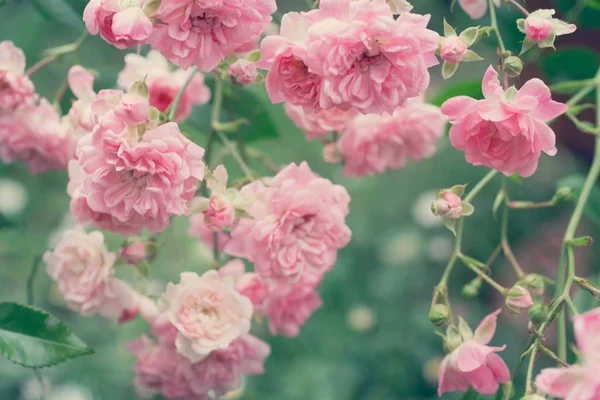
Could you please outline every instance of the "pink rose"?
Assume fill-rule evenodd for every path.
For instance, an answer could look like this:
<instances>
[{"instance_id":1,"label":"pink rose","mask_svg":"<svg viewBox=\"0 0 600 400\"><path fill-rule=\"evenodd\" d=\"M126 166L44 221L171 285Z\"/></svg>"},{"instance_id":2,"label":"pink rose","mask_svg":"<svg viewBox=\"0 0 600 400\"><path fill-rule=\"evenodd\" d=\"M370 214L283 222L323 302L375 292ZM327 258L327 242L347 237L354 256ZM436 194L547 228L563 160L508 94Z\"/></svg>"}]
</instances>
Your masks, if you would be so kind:
<instances>
[{"instance_id":1,"label":"pink rose","mask_svg":"<svg viewBox=\"0 0 600 400\"><path fill-rule=\"evenodd\" d=\"M436 199L434 203L436 212L441 218L446 219L457 219L461 217L462 213L462 201L460 197L450 191L445 191L441 198Z\"/></svg>"},{"instance_id":2,"label":"pink rose","mask_svg":"<svg viewBox=\"0 0 600 400\"><path fill-rule=\"evenodd\" d=\"M136 242L122 249L121 256L126 263L129 264L134 265L138 264L146 259L146 245L142 242Z\"/></svg>"},{"instance_id":3,"label":"pink rose","mask_svg":"<svg viewBox=\"0 0 600 400\"><path fill-rule=\"evenodd\" d=\"M305 324L307 320L315 310L321 307L322 303L320 296L315 290L320 283L320 277L309 274L303 274L297 282L293 283L281 282L273 283L270 287L262 308L263 313L269 320L269 329L273 335L280 334L289 337L294 337L298 335L300 327Z\"/></svg>"},{"instance_id":4,"label":"pink rose","mask_svg":"<svg viewBox=\"0 0 600 400\"><path fill-rule=\"evenodd\" d=\"M313 139L319 137L325 136L334 131L341 132L346 126L358 113L356 109L351 109L347 111L335 108L308 113L301 107L286 103L284 108L287 114L297 126L305 132L307 139Z\"/></svg>"},{"instance_id":5,"label":"pink rose","mask_svg":"<svg viewBox=\"0 0 600 400\"><path fill-rule=\"evenodd\" d=\"M246 258L255 264L255 270L261 277L294 281L305 272L323 274L331 268L335 262L338 249L345 247L350 240L351 232L345 223L350 198L344 188L314 174L304 161L299 166L291 164L281 171L273 178L254 182L242 188L241 194L255 201L245 210L252 218L240 218L232 228L231 239L225 247L224 252L233 256Z\"/></svg>"},{"instance_id":6,"label":"pink rose","mask_svg":"<svg viewBox=\"0 0 600 400\"><path fill-rule=\"evenodd\" d=\"M118 319L133 299L132 290L123 282L115 278L113 267L117 254L107 252L102 233L98 231L87 233L80 229L73 229L65 232L52 250L45 253L43 258L47 266L47 271L51 278L57 282L60 291L70 308L79 312L84 316L90 316L100 314L108 318Z\"/></svg>"},{"instance_id":7,"label":"pink rose","mask_svg":"<svg viewBox=\"0 0 600 400\"><path fill-rule=\"evenodd\" d=\"M465 12L473 19L477 19L481 18L486 14L488 5L488 0L459 0L458 2ZM500 7L500 0L493 0L496 7Z\"/></svg>"},{"instance_id":8,"label":"pink rose","mask_svg":"<svg viewBox=\"0 0 600 400\"><path fill-rule=\"evenodd\" d=\"M266 358L270 353L270 346L259 339L249 335L244 335L232 343L228 348L212 352L207 358L197 363L192 363L187 359L179 354L173 346L162 342L157 344L146 336L142 336L128 345L129 350L136 356L137 360L134 368L136 375L135 384L141 392L158 393L170 399L191 400L209 400L213 397L210 392L222 396L238 388L241 383L241 374L257 375L263 373L263 366Z\"/></svg>"},{"instance_id":9,"label":"pink rose","mask_svg":"<svg viewBox=\"0 0 600 400\"><path fill-rule=\"evenodd\" d=\"M258 74L255 63L250 62L245 59L239 59L234 63L230 66L229 71L230 76L234 84L241 86L246 86L257 80Z\"/></svg>"},{"instance_id":10,"label":"pink rose","mask_svg":"<svg viewBox=\"0 0 600 400\"><path fill-rule=\"evenodd\" d=\"M167 59L155 50L151 50L145 57L137 54L126 54L125 59L126 66L119 74L117 84L122 89L127 91L135 82L146 78L150 97L149 101L151 106L156 107L160 112L165 112L172 103L192 72L180 69L172 70ZM203 74L196 72L181 99L175 117L175 121L180 121L185 119L191 114L192 106L206 104L210 98L210 90L205 84Z\"/></svg>"},{"instance_id":11,"label":"pink rose","mask_svg":"<svg viewBox=\"0 0 600 400\"><path fill-rule=\"evenodd\" d=\"M196 64L201 71L211 71L223 60L225 56L261 33L271 20L271 15L276 9L275 0L246 0L242 2L235 0L223 0L219 1L205 0L163 0L159 12L155 16L166 24L156 24L153 34L149 40L150 44L175 64L185 69Z\"/></svg>"},{"instance_id":12,"label":"pink rose","mask_svg":"<svg viewBox=\"0 0 600 400\"><path fill-rule=\"evenodd\" d=\"M530 292L523 286L519 285L515 285L507 292L506 297L506 305L513 310L518 309L526 309L532 306L533 302Z\"/></svg>"},{"instance_id":13,"label":"pink rose","mask_svg":"<svg viewBox=\"0 0 600 400\"><path fill-rule=\"evenodd\" d=\"M235 289L241 294L250 299L250 300L254 306L259 306L266 297L268 288L264 281L263 281L258 274L245 272L245 266L242 260L236 259L231 261L219 268L219 275L233 278L235 283Z\"/></svg>"},{"instance_id":14,"label":"pink rose","mask_svg":"<svg viewBox=\"0 0 600 400\"><path fill-rule=\"evenodd\" d=\"M382 0L366 2L360 1L326 0L320 3L320 11L323 15L316 14L315 19L323 19L311 25L308 30L309 38L307 44L309 70L323 78L319 107L327 109L335 107L347 110L353 107L364 113L391 113L398 107L404 105L407 99L421 95L429 85L430 76L426 69L438 63L435 53L438 47L438 34L426 28L430 17L409 13L402 14L395 20L388 5Z\"/></svg>"},{"instance_id":15,"label":"pink rose","mask_svg":"<svg viewBox=\"0 0 600 400\"><path fill-rule=\"evenodd\" d=\"M450 36L442 39L441 50L440 54L442 59L449 62L453 63L457 63L461 61L467 51L467 47L465 43L457 36Z\"/></svg>"},{"instance_id":16,"label":"pink rose","mask_svg":"<svg viewBox=\"0 0 600 400\"><path fill-rule=\"evenodd\" d=\"M230 225L234 222L236 213L235 212L235 207L232 201L224 194L216 194L211 196L208 204L208 208L204 213L206 225L212 228L219 229Z\"/></svg>"},{"instance_id":17,"label":"pink rose","mask_svg":"<svg viewBox=\"0 0 600 400\"><path fill-rule=\"evenodd\" d=\"M537 387L552 397L558 398L584 400L595 400L600 392L600 382L597 371L600 364L600 338L598 334L600 327L600 307L583 314L573 317L575 339L581 355L581 363L564 368L547 368L542 370L535 380Z\"/></svg>"},{"instance_id":18,"label":"pink rose","mask_svg":"<svg viewBox=\"0 0 600 400\"><path fill-rule=\"evenodd\" d=\"M421 99L411 99L405 107L401 107L395 110L392 115L380 115L374 114L360 115L349 121L338 144L338 148L344 160L344 173L348 176L357 176L370 175L400 168L406 164L407 159L418 160L429 157L434 153L436 140L444 134L446 120L437 107L422 103Z\"/></svg>"},{"instance_id":19,"label":"pink rose","mask_svg":"<svg viewBox=\"0 0 600 400\"><path fill-rule=\"evenodd\" d=\"M205 222L204 214L195 214L190 216L190 224L188 232L189 236L199 238L208 246L211 250L213 246L213 242L214 234L216 233L218 238L218 246L220 251L222 251L227 243L230 239L229 235L221 230L216 232L207 226Z\"/></svg>"},{"instance_id":20,"label":"pink rose","mask_svg":"<svg viewBox=\"0 0 600 400\"><path fill-rule=\"evenodd\" d=\"M137 125L144 122L144 111L149 109L148 102L140 96L129 94L122 95L120 100L117 91L101 91L92 105L94 118L97 122L93 131L79 141L76 159L69 166L70 181L67 190L71 198L71 210L78 218L80 223L92 223L101 229L106 229L125 234L136 234L145 228L157 233L167 228L171 215L188 215L188 202L194 196L198 182L204 177L204 164L202 160L204 150L183 136L175 123L167 123L155 128L151 127L139 138Z\"/></svg>"},{"instance_id":21,"label":"pink rose","mask_svg":"<svg viewBox=\"0 0 600 400\"><path fill-rule=\"evenodd\" d=\"M280 34L267 36L261 43L261 60L257 63L258 67L269 70L265 83L268 95L273 103L278 103L286 101L293 105L303 107L308 113L320 109L319 100L321 92L322 78L308 68L308 57L306 43L308 36L308 27L302 16L298 13L293 12L285 14L282 18Z\"/></svg>"},{"instance_id":22,"label":"pink rose","mask_svg":"<svg viewBox=\"0 0 600 400\"><path fill-rule=\"evenodd\" d=\"M502 310L498 310L483 319L475 331L474 335L470 332L465 332L465 326L461 331L461 343L449 354L443 360L440 366L438 393L440 397L444 392L459 391L466 392L470 385L476 392L486 395L492 395L498 391L499 383L507 383L510 379L510 373L505 363L496 353L504 349L506 347L493 347L487 346L495 333L497 316Z\"/></svg>"},{"instance_id":23,"label":"pink rose","mask_svg":"<svg viewBox=\"0 0 600 400\"><path fill-rule=\"evenodd\" d=\"M92 118L92 103L97 95L93 88L94 80L94 76L79 65L72 66L68 73L68 83L71 90L77 99L73 103L69 112L69 117L74 128L83 134L91 132L94 126L94 122Z\"/></svg>"},{"instance_id":24,"label":"pink rose","mask_svg":"<svg viewBox=\"0 0 600 400\"><path fill-rule=\"evenodd\" d=\"M508 176L518 172L522 177L530 176L535 172L542 151L550 155L556 155L555 134L546 122L557 117L566 111L567 105L552 100L549 88L540 79L531 79L518 90L510 89L505 92L500 85L497 72L490 66L484 76L482 86L485 99L480 101L463 95L449 99L442 106L442 112L451 120L450 143L456 148L465 152L466 161L474 165L485 165L501 172Z\"/></svg>"},{"instance_id":25,"label":"pink rose","mask_svg":"<svg viewBox=\"0 0 600 400\"><path fill-rule=\"evenodd\" d=\"M73 147L70 143L69 134L70 124L68 120L60 117L56 110L46 99L42 99L39 105L25 108L6 116L0 116L0 157L6 164L17 160L27 163L34 174L38 174L53 169L66 169L69 161L74 155Z\"/></svg>"},{"instance_id":26,"label":"pink rose","mask_svg":"<svg viewBox=\"0 0 600 400\"><path fill-rule=\"evenodd\" d=\"M525 32L527 36L534 41L543 40L547 39L552 33L552 28L549 21L545 19L538 16L528 16L525 21Z\"/></svg>"},{"instance_id":27,"label":"pink rose","mask_svg":"<svg viewBox=\"0 0 600 400\"><path fill-rule=\"evenodd\" d=\"M84 10L83 19L90 34L95 35L99 33L104 40L109 43L120 49L128 48L138 44L143 44L152 32L153 24L143 10L142 7L146 1L142 0L121 1L111 0L91 0Z\"/></svg>"},{"instance_id":28,"label":"pink rose","mask_svg":"<svg viewBox=\"0 0 600 400\"><path fill-rule=\"evenodd\" d=\"M194 363L200 361L214 350L227 348L233 341L249 332L253 309L251 301L237 292L234 287L234 279L220 276L216 271L212 270L200 276L194 273L188 272L181 273L180 284L169 284L159 303L161 314L160 318L169 321L177 330L175 344L179 353Z\"/></svg>"},{"instance_id":29,"label":"pink rose","mask_svg":"<svg viewBox=\"0 0 600 400\"><path fill-rule=\"evenodd\" d=\"M543 41L549 39L552 35L559 36L575 32L576 26L554 18L555 10L551 9L541 9L533 12L525 19L518 20L518 26L521 31L526 34L527 38L533 41Z\"/></svg>"},{"instance_id":30,"label":"pink rose","mask_svg":"<svg viewBox=\"0 0 600 400\"><path fill-rule=\"evenodd\" d=\"M13 112L20 107L33 105L36 99L35 88L29 77L25 75L26 60L23 51L15 46L12 41L2 41L0 44L0 117Z\"/></svg>"}]
</instances>

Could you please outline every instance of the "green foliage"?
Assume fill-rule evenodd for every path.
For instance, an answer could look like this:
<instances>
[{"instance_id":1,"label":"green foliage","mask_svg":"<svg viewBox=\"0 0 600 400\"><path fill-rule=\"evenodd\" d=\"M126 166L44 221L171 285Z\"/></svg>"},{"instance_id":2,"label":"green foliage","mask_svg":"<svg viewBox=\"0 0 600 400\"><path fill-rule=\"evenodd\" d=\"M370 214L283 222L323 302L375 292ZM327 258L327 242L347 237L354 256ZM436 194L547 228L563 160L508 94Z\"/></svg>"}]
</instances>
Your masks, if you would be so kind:
<instances>
[{"instance_id":1,"label":"green foliage","mask_svg":"<svg viewBox=\"0 0 600 400\"><path fill-rule=\"evenodd\" d=\"M7 218L4 214L0 213L0 230L5 229L7 229L12 227L15 225L14 222Z\"/></svg>"},{"instance_id":2,"label":"green foliage","mask_svg":"<svg viewBox=\"0 0 600 400\"><path fill-rule=\"evenodd\" d=\"M24 305L3 301L0 305L0 352L12 362L31 368L42 368L58 364L69 359L94 353L84 342L71 332L69 328L55 317L43 311Z\"/></svg>"},{"instance_id":3,"label":"green foliage","mask_svg":"<svg viewBox=\"0 0 600 400\"><path fill-rule=\"evenodd\" d=\"M554 82L570 80L580 80L594 77L599 65L599 57L597 53L590 49L583 47L564 47L555 52L547 52L545 57L541 60L541 67L550 80Z\"/></svg>"},{"instance_id":4,"label":"green foliage","mask_svg":"<svg viewBox=\"0 0 600 400\"><path fill-rule=\"evenodd\" d=\"M434 105L440 106L447 100L453 97L458 96L468 96L477 99L483 98L481 86L481 80L464 82L455 84L451 84L447 85L443 91L429 101Z\"/></svg>"},{"instance_id":5,"label":"green foliage","mask_svg":"<svg viewBox=\"0 0 600 400\"><path fill-rule=\"evenodd\" d=\"M82 19L81 14L74 9L66 0L32 0L38 11L49 21L54 21L80 29L85 28Z\"/></svg>"},{"instance_id":6,"label":"green foliage","mask_svg":"<svg viewBox=\"0 0 600 400\"><path fill-rule=\"evenodd\" d=\"M481 399L481 396L470 387L468 391L459 399L461 400L477 400Z\"/></svg>"},{"instance_id":7,"label":"green foliage","mask_svg":"<svg viewBox=\"0 0 600 400\"><path fill-rule=\"evenodd\" d=\"M600 187L594 186L590 194L589 199L584 210L584 214L589 220L595 224L600 225ZM585 181L585 177L581 175L572 175L562 179L557 182L557 186L561 187L565 186L574 189L574 197L573 201L577 201L581 193Z\"/></svg>"}]
</instances>

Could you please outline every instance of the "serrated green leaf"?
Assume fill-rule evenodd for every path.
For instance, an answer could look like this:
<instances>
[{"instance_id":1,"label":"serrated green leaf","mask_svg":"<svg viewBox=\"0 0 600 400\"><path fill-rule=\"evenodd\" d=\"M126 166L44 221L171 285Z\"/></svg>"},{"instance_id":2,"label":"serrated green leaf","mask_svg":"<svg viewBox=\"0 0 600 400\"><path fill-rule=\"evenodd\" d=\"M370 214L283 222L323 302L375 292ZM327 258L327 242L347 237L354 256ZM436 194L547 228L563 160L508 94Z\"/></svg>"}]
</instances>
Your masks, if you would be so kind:
<instances>
[{"instance_id":1,"label":"serrated green leaf","mask_svg":"<svg viewBox=\"0 0 600 400\"><path fill-rule=\"evenodd\" d=\"M72 358L92 354L93 352L84 342L71 332L67 326L55 317L45 312L35 308L11 302L0 302L0 352L11 361L20 365L31 368L40 368L52 366Z\"/></svg>"},{"instance_id":2,"label":"serrated green leaf","mask_svg":"<svg viewBox=\"0 0 600 400\"><path fill-rule=\"evenodd\" d=\"M32 0L33 4L40 13L45 18L50 21L54 21L80 29L84 28L82 16L76 11L73 8L66 0Z\"/></svg>"}]
</instances>

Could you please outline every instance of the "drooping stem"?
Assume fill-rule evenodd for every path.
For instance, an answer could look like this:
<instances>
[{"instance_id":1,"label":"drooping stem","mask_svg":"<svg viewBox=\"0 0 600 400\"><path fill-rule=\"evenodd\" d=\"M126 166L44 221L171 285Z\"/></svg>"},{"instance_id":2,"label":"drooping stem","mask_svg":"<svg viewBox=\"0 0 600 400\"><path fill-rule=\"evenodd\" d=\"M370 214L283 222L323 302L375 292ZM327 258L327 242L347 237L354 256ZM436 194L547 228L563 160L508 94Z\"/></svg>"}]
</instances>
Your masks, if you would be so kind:
<instances>
[{"instance_id":1,"label":"drooping stem","mask_svg":"<svg viewBox=\"0 0 600 400\"><path fill-rule=\"evenodd\" d=\"M526 275L517 260L513 253L508 240L508 227L509 211L509 207L505 205L504 207L502 220L501 233L501 242L504 254L507 259L510 262L520 280Z\"/></svg>"},{"instance_id":2,"label":"drooping stem","mask_svg":"<svg viewBox=\"0 0 600 400\"><path fill-rule=\"evenodd\" d=\"M503 53L506 49L504 43L499 30L497 20L495 6L493 2L493 0L488 0L488 5L490 10L491 26L494 31L497 38L500 49Z\"/></svg>"},{"instance_id":3,"label":"drooping stem","mask_svg":"<svg viewBox=\"0 0 600 400\"><path fill-rule=\"evenodd\" d=\"M59 58L61 56L71 53L79 51L85 39L90 35L86 29L81 35L75 42L65 45L50 49L46 52L47 56L43 58L31 67L25 71L25 75L30 76L34 74L45 66Z\"/></svg>"},{"instance_id":4,"label":"drooping stem","mask_svg":"<svg viewBox=\"0 0 600 400\"><path fill-rule=\"evenodd\" d=\"M463 263L466 266L474 272L496 290L502 294L506 294L507 290L506 288L499 284L488 275L482 271L479 267L473 265L470 259L459 253L459 258Z\"/></svg>"},{"instance_id":5,"label":"drooping stem","mask_svg":"<svg viewBox=\"0 0 600 400\"><path fill-rule=\"evenodd\" d=\"M493 177L499 172L495 170L491 170L490 172L483 177L467 195L464 199L464 201L469 202L473 200L479 193L493 178Z\"/></svg>"},{"instance_id":6,"label":"drooping stem","mask_svg":"<svg viewBox=\"0 0 600 400\"><path fill-rule=\"evenodd\" d=\"M190 70L189 75L186 80L184 84L180 89L175 98L169 107L167 118L168 121L172 121L175 119L179 105L188 87L192 81L194 77L197 72L197 67L193 66ZM216 98L213 102L213 108L214 110Z\"/></svg>"},{"instance_id":7,"label":"drooping stem","mask_svg":"<svg viewBox=\"0 0 600 400\"><path fill-rule=\"evenodd\" d=\"M508 2L509 3L513 5L526 17L530 15L530 13L520 4L515 0L507 0Z\"/></svg>"}]
</instances>

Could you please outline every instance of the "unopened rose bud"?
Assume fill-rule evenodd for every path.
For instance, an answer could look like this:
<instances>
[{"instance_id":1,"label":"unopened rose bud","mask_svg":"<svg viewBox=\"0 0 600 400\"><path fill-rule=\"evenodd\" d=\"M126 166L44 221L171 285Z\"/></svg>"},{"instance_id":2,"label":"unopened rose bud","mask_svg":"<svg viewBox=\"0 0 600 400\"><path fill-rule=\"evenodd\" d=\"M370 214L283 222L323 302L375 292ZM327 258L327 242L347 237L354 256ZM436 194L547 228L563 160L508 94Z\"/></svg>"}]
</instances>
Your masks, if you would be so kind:
<instances>
[{"instance_id":1,"label":"unopened rose bud","mask_svg":"<svg viewBox=\"0 0 600 400\"><path fill-rule=\"evenodd\" d=\"M474 298L478 296L481 286L481 280L477 279L474 279L469 283L463 286L462 291L463 296L467 297L468 298Z\"/></svg>"},{"instance_id":2,"label":"unopened rose bud","mask_svg":"<svg viewBox=\"0 0 600 400\"><path fill-rule=\"evenodd\" d=\"M258 73L255 64L245 59L239 59L234 63L230 66L229 71L230 77L233 83L240 86L246 86L252 83L257 79Z\"/></svg>"},{"instance_id":3,"label":"unopened rose bud","mask_svg":"<svg viewBox=\"0 0 600 400\"><path fill-rule=\"evenodd\" d=\"M443 219L457 219L461 217L463 209L462 208L462 202L459 196L449 191L445 191L441 196L435 200L432 206L432 210L434 214L439 216Z\"/></svg>"},{"instance_id":4,"label":"unopened rose bud","mask_svg":"<svg viewBox=\"0 0 600 400\"><path fill-rule=\"evenodd\" d=\"M541 275L535 274L529 274L523 279L522 283L525 288L528 289L531 294L535 296L542 296L544 292L545 286L545 279Z\"/></svg>"},{"instance_id":5,"label":"unopened rose bud","mask_svg":"<svg viewBox=\"0 0 600 400\"><path fill-rule=\"evenodd\" d=\"M336 164L341 162L342 160L342 156L338 149L336 144L334 143L328 143L323 146L323 153L322 153L324 161L330 164Z\"/></svg>"},{"instance_id":6,"label":"unopened rose bud","mask_svg":"<svg viewBox=\"0 0 600 400\"><path fill-rule=\"evenodd\" d=\"M542 323L547 319L548 315L548 307L544 304L539 304L539 303L532 306L531 306L528 312L529 312L530 320L536 325L538 325Z\"/></svg>"},{"instance_id":7,"label":"unopened rose bud","mask_svg":"<svg viewBox=\"0 0 600 400\"><path fill-rule=\"evenodd\" d=\"M539 41L547 39L552 33L552 27L549 20L539 16L531 15L525 19L524 29L526 34L528 38L535 41Z\"/></svg>"},{"instance_id":8,"label":"unopened rose bud","mask_svg":"<svg viewBox=\"0 0 600 400\"><path fill-rule=\"evenodd\" d=\"M502 66L502 70L510 77L516 77L520 75L523 69L523 62L519 57L515 56L510 56L505 59Z\"/></svg>"},{"instance_id":9,"label":"unopened rose bud","mask_svg":"<svg viewBox=\"0 0 600 400\"><path fill-rule=\"evenodd\" d=\"M552 204L557 205L564 204L570 202L574 197L574 189L570 187L561 187L559 188L558 188L555 194L552 199Z\"/></svg>"},{"instance_id":10,"label":"unopened rose bud","mask_svg":"<svg viewBox=\"0 0 600 400\"><path fill-rule=\"evenodd\" d=\"M453 63L457 63L461 61L467 51L467 47L465 43L457 36L450 36L442 39L440 54L441 58L449 62Z\"/></svg>"},{"instance_id":11,"label":"unopened rose bud","mask_svg":"<svg viewBox=\"0 0 600 400\"><path fill-rule=\"evenodd\" d=\"M532 307L533 303L531 296L528 290L524 286L517 284L510 289L505 296L506 302L507 307L513 311L517 311L519 309Z\"/></svg>"},{"instance_id":12,"label":"unopened rose bud","mask_svg":"<svg viewBox=\"0 0 600 400\"><path fill-rule=\"evenodd\" d=\"M121 254L122 259L128 264L132 265L136 265L145 260L146 258L146 245L142 242L137 242L132 244L131 244L126 247L122 249Z\"/></svg>"},{"instance_id":13,"label":"unopened rose bud","mask_svg":"<svg viewBox=\"0 0 600 400\"><path fill-rule=\"evenodd\" d=\"M448 307L443 304L436 304L431 307L429 314L429 318L434 326L442 326L446 324L448 320L450 311Z\"/></svg>"},{"instance_id":14,"label":"unopened rose bud","mask_svg":"<svg viewBox=\"0 0 600 400\"><path fill-rule=\"evenodd\" d=\"M206 211L204 212L205 222L208 226L215 228L222 228L231 225L235 219L235 207L232 201L227 196L220 194L216 194L210 198Z\"/></svg>"}]
</instances>

